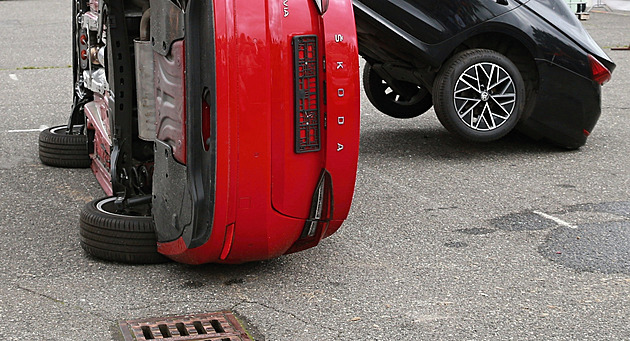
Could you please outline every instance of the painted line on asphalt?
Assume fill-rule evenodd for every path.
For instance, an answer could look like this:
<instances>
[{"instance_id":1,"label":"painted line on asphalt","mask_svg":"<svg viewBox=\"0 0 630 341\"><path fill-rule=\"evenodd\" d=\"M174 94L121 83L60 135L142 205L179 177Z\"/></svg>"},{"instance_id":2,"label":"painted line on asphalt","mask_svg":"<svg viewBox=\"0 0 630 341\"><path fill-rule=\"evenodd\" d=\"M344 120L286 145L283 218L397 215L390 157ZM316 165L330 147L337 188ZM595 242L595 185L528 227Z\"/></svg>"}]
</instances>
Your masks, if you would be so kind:
<instances>
[{"instance_id":1,"label":"painted line on asphalt","mask_svg":"<svg viewBox=\"0 0 630 341\"><path fill-rule=\"evenodd\" d=\"M9 76L12 80L17 81L18 81L18 78L16 74L9 74Z\"/></svg>"},{"instance_id":2,"label":"painted line on asphalt","mask_svg":"<svg viewBox=\"0 0 630 341\"><path fill-rule=\"evenodd\" d=\"M45 125L41 125L39 128L35 129L27 129L9 130L6 132L10 133L17 133L36 132L40 132L48 128L49 127Z\"/></svg>"},{"instance_id":3,"label":"painted line on asphalt","mask_svg":"<svg viewBox=\"0 0 630 341\"><path fill-rule=\"evenodd\" d=\"M561 219L547 214L539 211L534 211L532 212L542 217L553 221L562 226L564 226L573 229L577 229L577 226L571 224Z\"/></svg>"}]
</instances>

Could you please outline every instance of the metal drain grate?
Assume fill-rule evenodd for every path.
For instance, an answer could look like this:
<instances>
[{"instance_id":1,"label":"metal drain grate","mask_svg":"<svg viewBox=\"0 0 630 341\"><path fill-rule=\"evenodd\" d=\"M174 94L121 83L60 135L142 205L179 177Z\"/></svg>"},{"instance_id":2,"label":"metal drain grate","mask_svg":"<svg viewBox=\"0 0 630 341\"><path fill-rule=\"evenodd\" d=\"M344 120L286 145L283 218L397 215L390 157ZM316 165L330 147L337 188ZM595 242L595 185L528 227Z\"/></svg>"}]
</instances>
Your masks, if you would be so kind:
<instances>
[{"instance_id":1,"label":"metal drain grate","mask_svg":"<svg viewBox=\"0 0 630 341\"><path fill-rule=\"evenodd\" d=\"M233 313L225 311L225 312L157 318L142 319L125 321L120 321L120 327L125 341L167 340L172 341L195 340L218 341L252 341L236 318Z\"/></svg>"}]
</instances>

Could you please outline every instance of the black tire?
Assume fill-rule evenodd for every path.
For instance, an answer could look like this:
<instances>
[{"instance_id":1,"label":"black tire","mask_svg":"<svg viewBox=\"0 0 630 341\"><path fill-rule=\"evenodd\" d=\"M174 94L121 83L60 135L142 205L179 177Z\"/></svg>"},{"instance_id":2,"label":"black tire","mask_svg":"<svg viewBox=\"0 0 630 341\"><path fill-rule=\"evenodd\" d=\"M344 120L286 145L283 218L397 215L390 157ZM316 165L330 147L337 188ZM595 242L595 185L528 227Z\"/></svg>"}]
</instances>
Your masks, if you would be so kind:
<instances>
[{"instance_id":1,"label":"black tire","mask_svg":"<svg viewBox=\"0 0 630 341\"><path fill-rule=\"evenodd\" d=\"M88 149L88 140L87 136L81 133L82 126L74 126L72 134L68 134L66 130L67 126L63 125L46 129L41 132L39 136L39 158L44 164L56 167L77 168L88 168L91 164L91 160Z\"/></svg>"},{"instance_id":2,"label":"black tire","mask_svg":"<svg viewBox=\"0 0 630 341\"><path fill-rule=\"evenodd\" d=\"M415 84L402 81L396 81L395 88L401 90L403 94L396 92L373 68L369 63L366 63L363 71L363 84L365 92L369 100L376 109L389 116L396 118L404 119L416 117L426 112L433 106L431 94L425 89Z\"/></svg>"},{"instance_id":3,"label":"black tire","mask_svg":"<svg viewBox=\"0 0 630 341\"><path fill-rule=\"evenodd\" d=\"M482 49L475 49L460 52L446 62L437 76L434 85L433 99L435 106L435 111L439 120L446 129L467 140L478 142L487 142L499 139L511 131L517 124L523 113L526 96L526 92L523 79L517 67L505 56L495 51Z\"/></svg>"},{"instance_id":4,"label":"black tire","mask_svg":"<svg viewBox=\"0 0 630 341\"><path fill-rule=\"evenodd\" d=\"M167 262L169 259L157 252L157 244L153 221L150 215L150 210L146 207L142 210L129 211L124 213L115 213L114 196L100 199L96 199L85 205L80 214L80 245L89 254L97 258L110 261L134 264L150 264Z\"/></svg>"}]
</instances>

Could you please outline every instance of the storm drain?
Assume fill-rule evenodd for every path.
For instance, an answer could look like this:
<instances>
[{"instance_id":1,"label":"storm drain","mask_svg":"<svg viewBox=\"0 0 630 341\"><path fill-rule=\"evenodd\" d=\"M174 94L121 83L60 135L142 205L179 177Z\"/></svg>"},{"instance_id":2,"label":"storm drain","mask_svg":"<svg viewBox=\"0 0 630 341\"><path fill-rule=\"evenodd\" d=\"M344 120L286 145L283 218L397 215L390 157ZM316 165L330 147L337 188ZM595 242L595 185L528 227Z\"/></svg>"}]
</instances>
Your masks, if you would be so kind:
<instances>
[{"instance_id":1,"label":"storm drain","mask_svg":"<svg viewBox=\"0 0 630 341\"><path fill-rule=\"evenodd\" d=\"M169 317L143 319L124 321L120 321L120 327L125 341L166 340L172 341L185 340L237 341L241 341L252 340L238 321L232 312L218 312L214 313Z\"/></svg>"}]
</instances>

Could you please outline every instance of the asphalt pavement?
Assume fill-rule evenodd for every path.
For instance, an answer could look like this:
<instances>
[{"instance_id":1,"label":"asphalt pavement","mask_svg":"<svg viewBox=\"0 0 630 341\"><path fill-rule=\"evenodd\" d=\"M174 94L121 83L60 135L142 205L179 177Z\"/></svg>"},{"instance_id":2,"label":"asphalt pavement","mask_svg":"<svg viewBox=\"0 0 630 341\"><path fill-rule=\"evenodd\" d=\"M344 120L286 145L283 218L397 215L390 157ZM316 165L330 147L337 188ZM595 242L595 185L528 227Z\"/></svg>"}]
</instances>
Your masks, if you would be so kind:
<instances>
[{"instance_id":1,"label":"asphalt pavement","mask_svg":"<svg viewBox=\"0 0 630 341\"><path fill-rule=\"evenodd\" d=\"M608 7L608 9L606 10L630 11L630 1L628 0L598 0L594 1L593 2L593 8L604 8Z\"/></svg>"},{"instance_id":2,"label":"asphalt pavement","mask_svg":"<svg viewBox=\"0 0 630 341\"><path fill-rule=\"evenodd\" d=\"M90 171L46 167L38 161L37 140L39 127L65 123L71 102L70 0L0 1L0 255L0 338L4 340L121 340L118 323L122 320L232 310L242 318L256 339L275 340L618 340L630 338L630 154L627 147L630 140L630 52L609 49L630 44L630 16L624 12L595 11L584 25L618 65L612 81L604 86L603 115L586 145L577 151L567 151L514 134L494 144L466 144L442 128L432 111L416 119L396 120L379 113L363 97L361 151L356 191L351 215L340 231L311 250L267 261L234 266L214 265L191 266L174 263L146 266L134 266L104 262L87 256L79 246L78 213L86 202L104 195Z\"/></svg>"}]
</instances>

